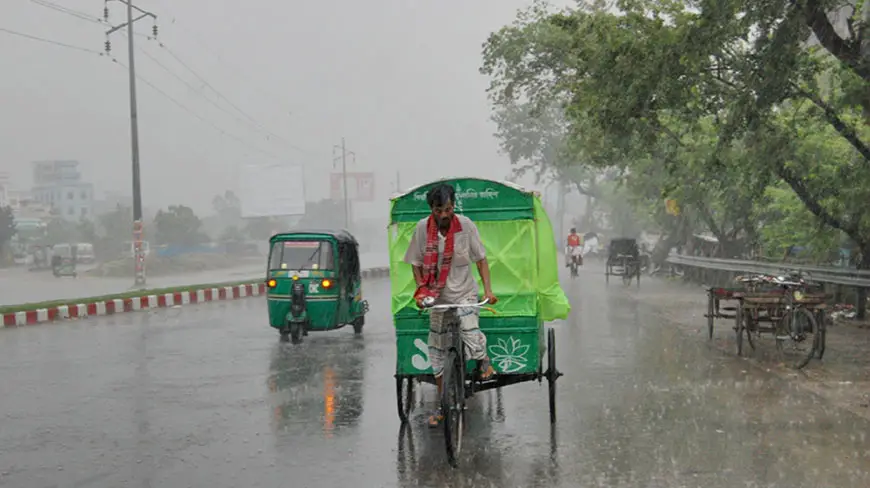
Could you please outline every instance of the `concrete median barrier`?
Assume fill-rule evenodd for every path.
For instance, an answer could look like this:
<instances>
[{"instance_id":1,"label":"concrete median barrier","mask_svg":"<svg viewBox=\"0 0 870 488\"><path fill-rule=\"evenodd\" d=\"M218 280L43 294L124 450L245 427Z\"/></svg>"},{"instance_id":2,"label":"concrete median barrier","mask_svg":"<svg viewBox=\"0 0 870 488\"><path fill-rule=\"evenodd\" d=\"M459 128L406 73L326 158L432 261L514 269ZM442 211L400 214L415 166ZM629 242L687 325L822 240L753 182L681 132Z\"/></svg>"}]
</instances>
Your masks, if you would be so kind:
<instances>
[{"instance_id":1,"label":"concrete median barrier","mask_svg":"<svg viewBox=\"0 0 870 488\"><path fill-rule=\"evenodd\" d=\"M266 294L265 283L261 280L245 280L238 282L208 284L149 290L112 295L51 302L44 302L1 307L3 327L23 326L69 319L81 319L93 316L101 316L159 308L163 308L262 296ZM389 275L389 267L376 267L361 270L362 279L382 278Z\"/></svg>"}]
</instances>

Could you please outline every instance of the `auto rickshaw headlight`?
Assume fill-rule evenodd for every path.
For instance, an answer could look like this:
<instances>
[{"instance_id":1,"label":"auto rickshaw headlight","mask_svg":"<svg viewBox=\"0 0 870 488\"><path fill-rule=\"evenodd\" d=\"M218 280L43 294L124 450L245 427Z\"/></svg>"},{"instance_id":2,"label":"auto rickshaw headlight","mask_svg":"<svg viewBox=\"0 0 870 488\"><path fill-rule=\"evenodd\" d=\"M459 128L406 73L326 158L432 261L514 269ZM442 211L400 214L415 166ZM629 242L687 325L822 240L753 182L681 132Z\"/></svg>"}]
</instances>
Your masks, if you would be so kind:
<instances>
[{"instance_id":1,"label":"auto rickshaw headlight","mask_svg":"<svg viewBox=\"0 0 870 488\"><path fill-rule=\"evenodd\" d=\"M277 281L274 279L269 279L267 282L267 286L270 288L275 288L277 284Z\"/></svg>"},{"instance_id":2,"label":"auto rickshaw headlight","mask_svg":"<svg viewBox=\"0 0 870 488\"><path fill-rule=\"evenodd\" d=\"M327 279L323 279L321 284L324 289L329 289L332 285L332 284L331 280Z\"/></svg>"},{"instance_id":3,"label":"auto rickshaw headlight","mask_svg":"<svg viewBox=\"0 0 870 488\"><path fill-rule=\"evenodd\" d=\"M293 275L292 278L293 281L297 281L299 278L299 276L297 275Z\"/></svg>"}]
</instances>

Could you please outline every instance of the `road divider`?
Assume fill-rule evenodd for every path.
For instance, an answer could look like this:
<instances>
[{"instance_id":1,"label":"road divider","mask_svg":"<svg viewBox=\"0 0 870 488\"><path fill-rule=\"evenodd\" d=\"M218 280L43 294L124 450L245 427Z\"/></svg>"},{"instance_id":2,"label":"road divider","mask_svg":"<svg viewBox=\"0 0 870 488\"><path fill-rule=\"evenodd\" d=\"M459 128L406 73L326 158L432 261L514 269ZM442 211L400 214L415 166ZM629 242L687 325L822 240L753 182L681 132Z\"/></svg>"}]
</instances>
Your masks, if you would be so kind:
<instances>
[{"instance_id":1,"label":"road divider","mask_svg":"<svg viewBox=\"0 0 870 488\"><path fill-rule=\"evenodd\" d=\"M249 279L232 282L183 286L158 289L133 291L109 295L71 300L50 301L0 307L3 327L15 327L71 319L81 319L93 316L101 316L159 308L163 308L262 296L266 293L264 280ZM389 276L389 267L377 267L362 270L361 274L363 279Z\"/></svg>"}]
</instances>

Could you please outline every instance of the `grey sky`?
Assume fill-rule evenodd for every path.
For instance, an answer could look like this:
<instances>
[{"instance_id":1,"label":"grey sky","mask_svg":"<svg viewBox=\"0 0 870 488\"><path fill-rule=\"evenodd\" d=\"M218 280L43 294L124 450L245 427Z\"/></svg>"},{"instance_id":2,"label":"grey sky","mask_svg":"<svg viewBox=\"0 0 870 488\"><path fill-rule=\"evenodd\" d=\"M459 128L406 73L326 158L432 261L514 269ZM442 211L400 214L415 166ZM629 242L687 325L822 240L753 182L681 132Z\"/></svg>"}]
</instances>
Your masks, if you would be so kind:
<instances>
[{"instance_id":1,"label":"grey sky","mask_svg":"<svg viewBox=\"0 0 870 488\"><path fill-rule=\"evenodd\" d=\"M215 107L137 50L136 59L139 74L220 129L249 143L244 146L186 112L143 83L139 83L144 204L150 207L182 202L204 212L215 194L236 187L236 164L266 158L257 149L305 164L308 200L327 195L333 145L346 136L349 149L357 151L357 170L377 172L378 204L359 206L354 215L384 213L397 169L402 171L402 186L447 175L469 175L502 178L510 171L507 160L498 154L485 93L487 80L478 73L481 44L490 32L511 21L528 0L389 0L249 1L139 0L139 5L159 15L160 37L166 48L137 35L137 45L198 89L203 85L171 56L177 55L220 92L268 130L306 151L299 151L282 142L267 140L264 132ZM130 193L129 125L126 71L107 57L53 46L0 32L0 130L4 132L0 170L10 172L19 187L30 187L29 161L44 159L80 159L85 174L102 191L114 189ZM1 0L0 27L102 52L105 27L23 0ZM104 4L101 0L49 0L99 18ZM113 55L126 64L126 37L120 32L112 35ZM119 2L111 2L111 23L123 22L124 10ZM206 87L201 92L231 112L231 108ZM140 21L136 32L149 34L151 21Z\"/></svg>"}]
</instances>

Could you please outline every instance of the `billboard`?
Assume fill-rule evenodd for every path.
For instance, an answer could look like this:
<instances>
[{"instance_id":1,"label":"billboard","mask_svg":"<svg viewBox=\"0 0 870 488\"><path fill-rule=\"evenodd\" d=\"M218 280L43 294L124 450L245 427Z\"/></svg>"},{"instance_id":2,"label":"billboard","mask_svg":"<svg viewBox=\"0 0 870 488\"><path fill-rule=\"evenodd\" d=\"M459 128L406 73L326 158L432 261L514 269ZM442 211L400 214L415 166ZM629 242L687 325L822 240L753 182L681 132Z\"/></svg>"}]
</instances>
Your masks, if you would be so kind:
<instances>
[{"instance_id":1,"label":"billboard","mask_svg":"<svg viewBox=\"0 0 870 488\"><path fill-rule=\"evenodd\" d=\"M346 172L348 188L347 197L349 201L368 202L374 201L374 173L370 172ZM343 176L342 173L331 173L330 197L332 200L339 201L344 200Z\"/></svg>"},{"instance_id":2,"label":"billboard","mask_svg":"<svg viewBox=\"0 0 870 488\"><path fill-rule=\"evenodd\" d=\"M254 163L242 165L239 169L239 196L241 207L241 217L246 218L305 215L304 168L300 165L282 162L280 163Z\"/></svg>"}]
</instances>

